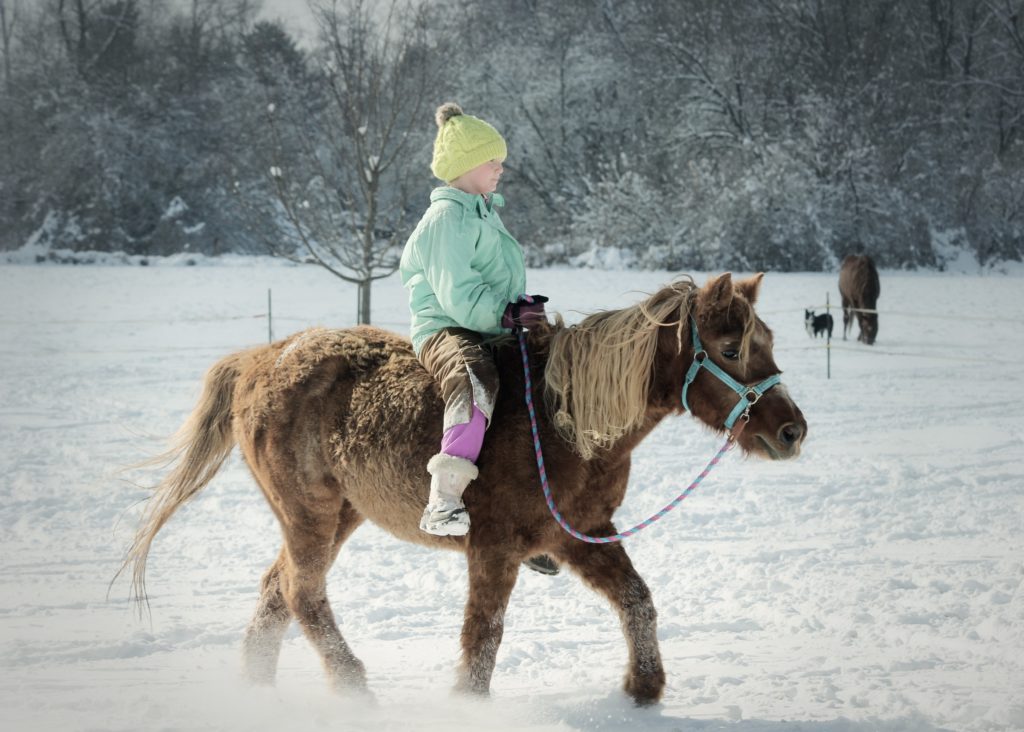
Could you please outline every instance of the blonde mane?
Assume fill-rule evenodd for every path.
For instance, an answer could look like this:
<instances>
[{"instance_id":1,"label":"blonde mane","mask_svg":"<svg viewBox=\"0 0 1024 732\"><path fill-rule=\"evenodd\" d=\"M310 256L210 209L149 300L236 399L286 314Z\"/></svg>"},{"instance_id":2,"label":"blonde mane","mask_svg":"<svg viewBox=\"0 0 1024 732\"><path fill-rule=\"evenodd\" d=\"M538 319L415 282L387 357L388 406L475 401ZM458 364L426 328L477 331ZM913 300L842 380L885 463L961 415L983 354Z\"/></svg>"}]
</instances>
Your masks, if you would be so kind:
<instances>
[{"instance_id":1,"label":"blonde mane","mask_svg":"<svg viewBox=\"0 0 1024 732\"><path fill-rule=\"evenodd\" d=\"M646 412L651 381L651 369L655 357L660 327L676 325L678 348L681 352L686 335L687 318L697 290L692 278L686 277L675 281L639 304L620 310L611 310L590 315L579 324L559 330L552 338L545 374L545 401L558 431L584 459L591 459L597 450L609 447L619 438L642 424Z\"/></svg>"}]
</instances>

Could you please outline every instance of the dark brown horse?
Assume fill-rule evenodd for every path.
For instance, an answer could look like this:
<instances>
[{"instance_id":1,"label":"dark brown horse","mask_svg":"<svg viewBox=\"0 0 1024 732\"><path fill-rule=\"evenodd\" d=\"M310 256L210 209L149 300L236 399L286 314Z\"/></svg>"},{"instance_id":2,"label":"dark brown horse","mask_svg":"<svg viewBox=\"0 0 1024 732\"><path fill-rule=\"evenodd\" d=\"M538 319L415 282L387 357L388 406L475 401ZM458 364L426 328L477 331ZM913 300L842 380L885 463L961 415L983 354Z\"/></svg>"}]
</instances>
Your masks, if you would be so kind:
<instances>
[{"instance_id":1,"label":"dark brown horse","mask_svg":"<svg viewBox=\"0 0 1024 732\"><path fill-rule=\"evenodd\" d=\"M508 602L521 560L545 552L569 567L610 601L619 614L630 653L624 688L638 703L652 703L662 695L665 679L656 636L656 613L648 587L634 569L621 543L588 545L566 534L549 515L539 487L519 354L512 338L495 344L502 388L479 463L480 475L463 496L473 521L466 537L436 537L417 529L430 482L425 467L441 437L443 404L436 384L418 363L406 338L368 326L343 330L315 329L222 359L208 371L202 398L168 454L176 465L156 489L124 566L133 568L133 589L144 599L145 563L152 541L174 512L210 481L236 443L282 527L284 547L263 578L257 608L244 640L245 675L256 683L273 683L284 629L295 618L320 655L335 689L366 689L365 669L341 635L329 604L325 578L344 541L367 519L403 540L466 553L470 588L461 639L463 655L456 689L487 694ZM698 290L689 279L674 282L635 307L593 314L576 326L541 325L528 333L540 412L540 429L553 496L565 517L581 532L607 536L617 531L611 517L626 493L631 451L665 416L682 413L680 393L685 373L694 360L689 322L695 319L706 355L739 381L750 385L778 372L772 356L772 334L753 310L762 275L735 284L727 273ZM769 390L754 407L738 442L744 451L771 458L796 457L807 428L802 414L781 385ZM704 368L689 389L688 401L695 417L718 432L738 397Z\"/></svg>"},{"instance_id":2,"label":"dark brown horse","mask_svg":"<svg viewBox=\"0 0 1024 732\"><path fill-rule=\"evenodd\" d=\"M839 280L839 288L842 300L844 332L844 341L851 326L853 314L856 314L860 331L858 340L869 345L874 344L878 330L877 299L880 294L880 285L878 273L873 261L868 255L849 255L842 262Z\"/></svg>"}]
</instances>

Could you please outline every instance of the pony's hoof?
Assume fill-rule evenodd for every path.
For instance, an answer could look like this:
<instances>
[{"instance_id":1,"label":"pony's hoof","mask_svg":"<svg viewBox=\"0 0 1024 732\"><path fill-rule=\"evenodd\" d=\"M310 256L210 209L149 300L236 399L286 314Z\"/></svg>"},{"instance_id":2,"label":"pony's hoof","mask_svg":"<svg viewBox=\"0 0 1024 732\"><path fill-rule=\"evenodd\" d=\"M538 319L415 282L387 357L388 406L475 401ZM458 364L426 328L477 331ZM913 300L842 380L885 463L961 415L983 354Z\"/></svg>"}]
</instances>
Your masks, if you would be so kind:
<instances>
[{"instance_id":1,"label":"pony's hoof","mask_svg":"<svg viewBox=\"0 0 1024 732\"><path fill-rule=\"evenodd\" d=\"M365 706L372 707L377 707L378 703L375 694L369 690L364 680L362 683L348 681L350 682L335 682L332 686L332 691L336 696L348 701Z\"/></svg>"},{"instance_id":2,"label":"pony's hoof","mask_svg":"<svg viewBox=\"0 0 1024 732\"><path fill-rule=\"evenodd\" d=\"M453 696L459 696L471 700L488 700L490 696L490 691L488 687L482 687L479 685L475 685L467 681L460 681L456 683L451 692Z\"/></svg>"},{"instance_id":3,"label":"pony's hoof","mask_svg":"<svg viewBox=\"0 0 1024 732\"><path fill-rule=\"evenodd\" d=\"M350 698L355 701L375 703L375 697L369 689L363 664L357 658L352 664L338 669L330 677L331 690L337 695Z\"/></svg>"},{"instance_id":4,"label":"pony's hoof","mask_svg":"<svg viewBox=\"0 0 1024 732\"><path fill-rule=\"evenodd\" d=\"M554 576L559 574L560 569L557 563L545 554L541 554L529 558L523 562L523 565L532 570L543 575Z\"/></svg>"},{"instance_id":5,"label":"pony's hoof","mask_svg":"<svg viewBox=\"0 0 1024 732\"><path fill-rule=\"evenodd\" d=\"M255 664L247 664L242 671L242 678L246 685L257 687L274 687L276 679L276 665L272 667L270 664Z\"/></svg>"},{"instance_id":6,"label":"pony's hoof","mask_svg":"<svg viewBox=\"0 0 1024 732\"><path fill-rule=\"evenodd\" d=\"M665 673L661 670L651 674L639 675L627 674L624 683L624 692L633 699L636 706L641 707L651 706L659 703L665 687Z\"/></svg>"}]
</instances>

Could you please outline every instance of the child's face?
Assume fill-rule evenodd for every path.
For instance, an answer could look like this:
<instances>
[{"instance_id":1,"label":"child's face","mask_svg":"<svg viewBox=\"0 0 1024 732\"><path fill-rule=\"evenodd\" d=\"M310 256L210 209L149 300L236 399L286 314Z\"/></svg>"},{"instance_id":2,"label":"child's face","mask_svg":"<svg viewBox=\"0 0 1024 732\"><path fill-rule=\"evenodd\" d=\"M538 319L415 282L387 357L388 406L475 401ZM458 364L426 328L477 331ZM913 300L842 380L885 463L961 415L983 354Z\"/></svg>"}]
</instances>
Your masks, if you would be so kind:
<instances>
[{"instance_id":1,"label":"child's face","mask_svg":"<svg viewBox=\"0 0 1024 732\"><path fill-rule=\"evenodd\" d=\"M503 166L500 160L495 159L484 163L468 171L458 178L451 182L451 185L463 191L474 195L491 193L495 191L503 171Z\"/></svg>"}]
</instances>

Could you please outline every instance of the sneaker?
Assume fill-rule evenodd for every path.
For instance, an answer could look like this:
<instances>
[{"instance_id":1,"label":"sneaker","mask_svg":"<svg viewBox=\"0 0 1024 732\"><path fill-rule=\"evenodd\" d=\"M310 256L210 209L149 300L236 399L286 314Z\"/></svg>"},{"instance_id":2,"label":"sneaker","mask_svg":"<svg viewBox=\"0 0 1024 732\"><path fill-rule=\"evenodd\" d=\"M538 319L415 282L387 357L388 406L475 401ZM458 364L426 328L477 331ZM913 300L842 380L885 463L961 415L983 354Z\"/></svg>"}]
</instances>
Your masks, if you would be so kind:
<instances>
[{"instance_id":1,"label":"sneaker","mask_svg":"<svg viewBox=\"0 0 1024 732\"><path fill-rule=\"evenodd\" d=\"M470 526L470 517L463 503L459 501L455 503L442 502L437 504L428 505L424 510L420 523L420 529L429 534L441 536L462 536L468 533Z\"/></svg>"},{"instance_id":2,"label":"sneaker","mask_svg":"<svg viewBox=\"0 0 1024 732\"><path fill-rule=\"evenodd\" d=\"M559 566L547 554L541 554L529 558L523 562L523 565L534 571L545 575L552 576L559 574L560 570Z\"/></svg>"}]
</instances>

